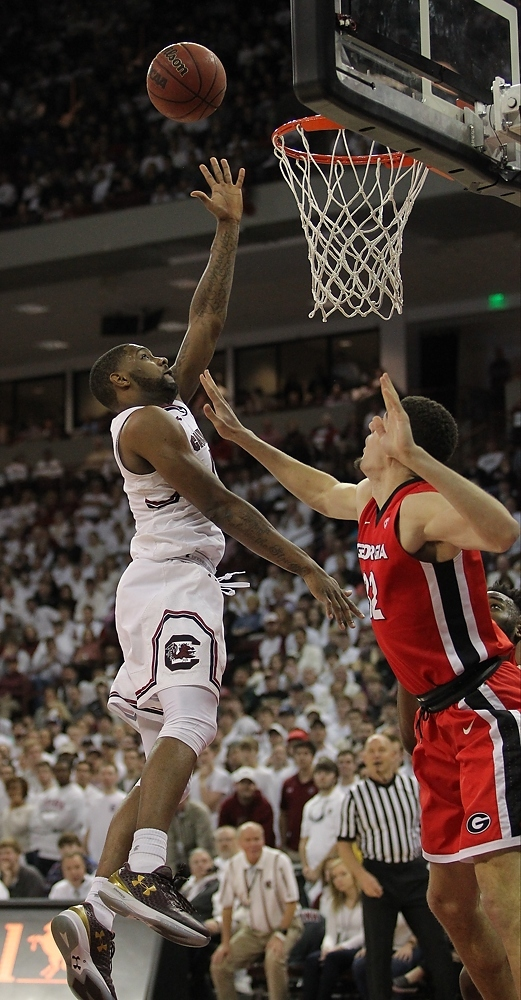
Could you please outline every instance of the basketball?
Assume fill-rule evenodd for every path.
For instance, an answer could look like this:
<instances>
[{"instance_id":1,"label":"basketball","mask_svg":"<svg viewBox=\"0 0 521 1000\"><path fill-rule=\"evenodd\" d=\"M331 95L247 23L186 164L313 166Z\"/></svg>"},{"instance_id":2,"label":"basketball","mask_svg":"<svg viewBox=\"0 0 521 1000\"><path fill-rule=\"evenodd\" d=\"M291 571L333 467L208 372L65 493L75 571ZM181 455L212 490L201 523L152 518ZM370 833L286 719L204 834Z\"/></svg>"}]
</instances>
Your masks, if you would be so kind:
<instances>
[{"instance_id":1,"label":"basketball","mask_svg":"<svg viewBox=\"0 0 521 1000\"><path fill-rule=\"evenodd\" d=\"M226 73L220 60L210 49L193 42L181 42L169 45L159 52L152 61L147 74L147 89L151 102L161 114L177 122L192 122L201 120L213 114L223 100L226 88Z\"/></svg>"}]
</instances>

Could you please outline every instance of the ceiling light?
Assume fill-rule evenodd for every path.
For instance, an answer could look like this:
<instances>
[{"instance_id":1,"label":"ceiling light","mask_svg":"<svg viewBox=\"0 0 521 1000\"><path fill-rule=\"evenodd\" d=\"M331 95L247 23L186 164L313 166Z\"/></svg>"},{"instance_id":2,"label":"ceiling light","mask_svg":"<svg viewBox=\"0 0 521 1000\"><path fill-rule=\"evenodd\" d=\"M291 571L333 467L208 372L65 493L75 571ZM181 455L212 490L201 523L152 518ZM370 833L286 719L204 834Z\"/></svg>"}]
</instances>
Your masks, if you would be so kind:
<instances>
[{"instance_id":1,"label":"ceiling light","mask_svg":"<svg viewBox=\"0 0 521 1000\"><path fill-rule=\"evenodd\" d=\"M43 314L49 311L49 307L41 304L33 303L22 303L14 307L15 311L28 315L38 315Z\"/></svg>"},{"instance_id":2,"label":"ceiling light","mask_svg":"<svg viewBox=\"0 0 521 1000\"><path fill-rule=\"evenodd\" d=\"M61 350L68 349L70 343L60 340L45 340L38 342L38 347L44 350L49 351Z\"/></svg>"},{"instance_id":3,"label":"ceiling light","mask_svg":"<svg viewBox=\"0 0 521 1000\"><path fill-rule=\"evenodd\" d=\"M157 328L159 330L166 333L174 333L178 332L185 331L187 327L187 323L176 321L166 321L159 324Z\"/></svg>"},{"instance_id":4,"label":"ceiling light","mask_svg":"<svg viewBox=\"0 0 521 1000\"><path fill-rule=\"evenodd\" d=\"M180 290L194 290L197 286L198 282L196 279L188 278L178 278L169 281L168 283L170 286Z\"/></svg>"}]
</instances>

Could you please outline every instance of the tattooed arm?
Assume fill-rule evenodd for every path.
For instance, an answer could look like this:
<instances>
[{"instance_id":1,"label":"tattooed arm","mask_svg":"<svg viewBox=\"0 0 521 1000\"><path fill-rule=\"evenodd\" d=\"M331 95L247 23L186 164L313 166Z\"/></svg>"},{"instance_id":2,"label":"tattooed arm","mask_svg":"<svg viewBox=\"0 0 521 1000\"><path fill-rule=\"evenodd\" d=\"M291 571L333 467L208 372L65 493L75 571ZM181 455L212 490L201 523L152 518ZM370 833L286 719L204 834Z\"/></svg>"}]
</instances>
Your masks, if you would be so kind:
<instances>
[{"instance_id":1,"label":"tattooed arm","mask_svg":"<svg viewBox=\"0 0 521 1000\"><path fill-rule=\"evenodd\" d=\"M353 615L363 617L334 580L328 576L308 554L278 533L264 516L244 500L225 488L218 478L195 457L183 430L161 407L145 406L130 414L121 432L120 445L124 450L126 461L132 463L144 459L176 491L222 529L258 555L303 578L315 598L323 603L329 617L335 617L341 626L353 625Z\"/></svg>"},{"instance_id":2,"label":"tattooed arm","mask_svg":"<svg viewBox=\"0 0 521 1000\"><path fill-rule=\"evenodd\" d=\"M217 158L211 158L213 174L202 164L200 169L211 190L211 197L200 191L192 192L217 219L216 234L211 248L209 261L193 296L189 314L189 325L175 361L174 376L182 399L188 404L199 386L199 375L210 362L213 356L216 343L224 325L232 283L239 232L239 224L242 214L242 186L244 178L244 169L239 170L237 181L233 183L228 163L224 158L219 165Z\"/></svg>"}]
</instances>

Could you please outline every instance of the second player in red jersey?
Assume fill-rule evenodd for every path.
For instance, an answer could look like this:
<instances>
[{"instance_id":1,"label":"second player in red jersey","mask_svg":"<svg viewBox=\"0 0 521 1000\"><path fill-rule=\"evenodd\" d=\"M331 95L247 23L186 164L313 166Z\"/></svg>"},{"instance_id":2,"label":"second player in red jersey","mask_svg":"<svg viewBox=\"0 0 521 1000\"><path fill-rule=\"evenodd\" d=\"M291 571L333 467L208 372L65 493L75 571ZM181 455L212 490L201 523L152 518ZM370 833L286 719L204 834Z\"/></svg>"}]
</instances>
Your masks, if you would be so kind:
<instances>
[{"instance_id":1,"label":"second player in red jersey","mask_svg":"<svg viewBox=\"0 0 521 1000\"><path fill-rule=\"evenodd\" d=\"M492 625L479 550L503 552L518 538L519 526L501 503L447 466L457 442L457 425L442 405L420 396L401 401L387 374L380 379L386 414L372 418L360 466L366 478L357 485L341 483L322 471L305 466L266 443L242 426L207 372L201 379L215 409L207 405L204 411L221 435L241 446L266 467L290 492L326 517L359 520L359 556L366 583L373 624L379 643L397 676L422 705L421 736L412 759L422 795L422 840L424 852L430 860L429 904L445 928L484 1000L515 1000L521 996L520 926L521 766L519 671L512 658L512 646Z\"/></svg>"}]
</instances>

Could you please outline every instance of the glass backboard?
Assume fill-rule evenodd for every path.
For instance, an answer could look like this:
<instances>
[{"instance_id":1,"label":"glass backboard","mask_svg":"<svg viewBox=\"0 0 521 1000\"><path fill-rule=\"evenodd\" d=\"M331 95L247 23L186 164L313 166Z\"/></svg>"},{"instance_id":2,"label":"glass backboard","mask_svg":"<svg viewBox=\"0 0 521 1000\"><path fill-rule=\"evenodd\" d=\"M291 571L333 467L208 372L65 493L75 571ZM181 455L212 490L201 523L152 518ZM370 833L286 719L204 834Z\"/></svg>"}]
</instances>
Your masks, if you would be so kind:
<instances>
[{"instance_id":1,"label":"glass backboard","mask_svg":"<svg viewBox=\"0 0 521 1000\"><path fill-rule=\"evenodd\" d=\"M295 94L303 104L346 128L426 162L472 190L494 194L514 204L521 204L521 141L518 5L514 0L391 0L385 5L379 0L291 0Z\"/></svg>"}]
</instances>

